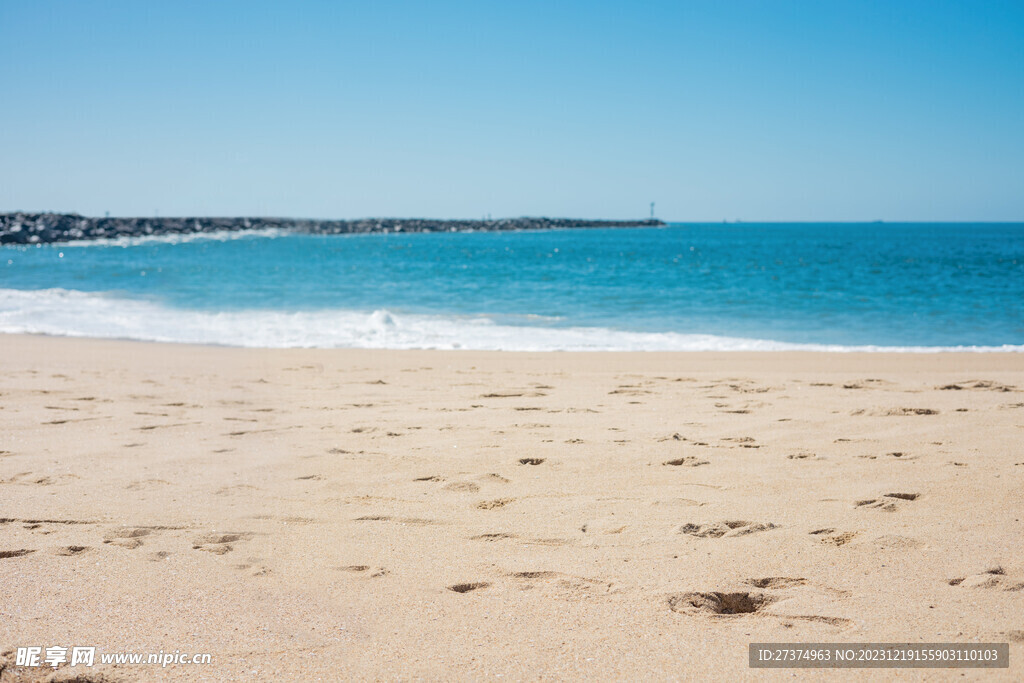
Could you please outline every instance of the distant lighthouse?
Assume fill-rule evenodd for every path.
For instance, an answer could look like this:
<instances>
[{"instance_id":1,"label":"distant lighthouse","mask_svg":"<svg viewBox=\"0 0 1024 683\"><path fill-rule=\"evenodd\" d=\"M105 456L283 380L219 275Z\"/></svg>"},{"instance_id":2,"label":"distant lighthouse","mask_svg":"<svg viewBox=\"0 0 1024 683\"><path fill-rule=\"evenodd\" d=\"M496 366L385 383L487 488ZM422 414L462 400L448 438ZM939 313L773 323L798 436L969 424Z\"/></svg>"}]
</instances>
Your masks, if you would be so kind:
<instances>
[{"instance_id":1,"label":"distant lighthouse","mask_svg":"<svg viewBox=\"0 0 1024 683\"><path fill-rule=\"evenodd\" d=\"M655 216L654 210L655 206L655 202L652 201L650 204L650 218L653 220Z\"/></svg>"}]
</instances>

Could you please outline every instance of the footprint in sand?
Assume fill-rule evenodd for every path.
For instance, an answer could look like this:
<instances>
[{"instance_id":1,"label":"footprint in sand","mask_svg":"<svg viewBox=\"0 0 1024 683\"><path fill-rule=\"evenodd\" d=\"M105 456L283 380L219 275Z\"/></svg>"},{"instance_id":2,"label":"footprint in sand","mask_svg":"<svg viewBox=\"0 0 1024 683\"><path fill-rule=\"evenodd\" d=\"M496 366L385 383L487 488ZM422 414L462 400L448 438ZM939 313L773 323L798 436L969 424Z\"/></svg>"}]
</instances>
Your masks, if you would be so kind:
<instances>
[{"instance_id":1,"label":"footprint in sand","mask_svg":"<svg viewBox=\"0 0 1024 683\"><path fill-rule=\"evenodd\" d=\"M750 437L727 437L720 439L720 441L731 442L738 445L734 447L757 449L761 447L761 445L757 444L754 438Z\"/></svg>"},{"instance_id":2,"label":"footprint in sand","mask_svg":"<svg viewBox=\"0 0 1024 683\"><path fill-rule=\"evenodd\" d=\"M506 506L515 501L515 498L501 498L490 500L478 502L474 507L481 510L489 510L498 509Z\"/></svg>"},{"instance_id":3,"label":"footprint in sand","mask_svg":"<svg viewBox=\"0 0 1024 683\"><path fill-rule=\"evenodd\" d=\"M882 409L872 412L872 415L879 416L911 416L915 415L922 416L939 414L938 410L923 408L918 408L898 407L896 408Z\"/></svg>"},{"instance_id":4,"label":"footprint in sand","mask_svg":"<svg viewBox=\"0 0 1024 683\"><path fill-rule=\"evenodd\" d=\"M765 593L744 591L732 592L713 591L711 592L688 592L669 596L667 602L671 611L679 614L718 617L751 614L758 613L777 599Z\"/></svg>"},{"instance_id":5,"label":"footprint in sand","mask_svg":"<svg viewBox=\"0 0 1024 683\"><path fill-rule=\"evenodd\" d=\"M746 583L756 588L767 589L783 589L807 584L807 579L803 578L785 577L765 577L763 578L755 578L747 579Z\"/></svg>"},{"instance_id":6,"label":"footprint in sand","mask_svg":"<svg viewBox=\"0 0 1024 683\"><path fill-rule=\"evenodd\" d=\"M686 524L679 528L679 533L690 535L700 538L738 537L778 528L775 523L757 523L748 521L734 520L700 525L692 523Z\"/></svg>"},{"instance_id":7,"label":"footprint in sand","mask_svg":"<svg viewBox=\"0 0 1024 683\"><path fill-rule=\"evenodd\" d=\"M788 596L780 597L771 593L757 591L736 590L732 591L691 592L668 596L668 605L672 612L693 617L714 618L741 618L751 616L778 619L783 626L792 627L794 621L801 621L826 624L842 628L851 626L854 622L846 618L822 615L793 615L767 611L768 607ZM768 577L760 579L748 579L747 584L772 591L796 588L806 585L806 580L801 578L777 577Z\"/></svg>"},{"instance_id":8,"label":"footprint in sand","mask_svg":"<svg viewBox=\"0 0 1024 683\"><path fill-rule=\"evenodd\" d=\"M249 557L243 562L238 564L232 565L233 568L248 573L250 576L259 577L270 575L273 571L266 566L261 564L261 558L255 557Z\"/></svg>"},{"instance_id":9,"label":"footprint in sand","mask_svg":"<svg viewBox=\"0 0 1024 683\"><path fill-rule=\"evenodd\" d=\"M44 525L82 525L95 524L95 522L87 520L73 520L51 519L27 518L0 518L0 524L15 523L22 523L24 529L38 529ZM42 533L51 533L49 530Z\"/></svg>"},{"instance_id":10,"label":"footprint in sand","mask_svg":"<svg viewBox=\"0 0 1024 683\"><path fill-rule=\"evenodd\" d=\"M902 505L901 501L913 501L919 498L921 494L915 493L887 493L878 498L860 500L855 502L855 507L879 509L891 512L897 510Z\"/></svg>"},{"instance_id":11,"label":"footprint in sand","mask_svg":"<svg viewBox=\"0 0 1024 683\"><path fill-rule=\"evenodd\" d=\"M964 390L968 389L981 390L986 390L1000 392L1009 392L1016 391L1016 387L985 380L971 380L971 381L956 383L938 387L939 390Z\"/></svg>"},{"instance_id":12,"label":"footprint in sand","mask_svg":"<svg viewBox=\"0 0 1024 683\"><path fill-rule=\"evenodd\" d=\"M60 546L54 550L54 553L59 556L64 556L71 557L80 555L89 549L88 547L76 545Z\"/></svg>"},{"instance_id":13,"label":"footprint in sand","mask_svg":"<svg viewBox=\"0 0 1024 683\"><path fill-rule=\"evenodd\" d=\"M7 559L21 557L36 552L34 549L18 549L16 550L0 550L0 559Z\"/></svg>"},{"instance_id":14,"label":"footprint in sand","mask_svg":"<svg viewBox=\"0 0 1024 683\"><path fill-rule=\"evenodd\" d=\"M1005 570L1000 566L995 566L982 572L964 577L956 578L948 580L948 585L964 588L975 588L998 589L1015 592L1024 590L1024 581L1007 576Z\"/></svg>"},{"instance_id":15,"label":"footprint in sand","mask_svg":"<svg viewBox=\"0 0 1024 683\"><path fill-rule=\"evenodd\" d=\"M367 565L346 565L336 568L340 571L346 572L370 578L380 578L390 573L385 567L374 567Z\"/></svg>"},{"instance_id":16,"label":"footprint in sand","mask_svg":"<svg viewBox=\"0 0 1024 683\"><path fill-rule=\"evenodd\" d=\"M110 531L104 538L103 543L131 549L139 548L143 543L142 539L147 536L153 534L153 529L142 527L129 527Z\"/></svg>"},{"instance_id":17,"label":"footprint in sand","mask_svg":"<svg viewBox=\"0 0 1024 683\"><path fill-rule=\"evenodd\" d=\"M68 483L69 480L80 479L78 475L72 474L42 475L30 472L23 472L15 474L6 480L0 480L0 483L26 485L50 486L62 483Z\"/></svg>"},{"instance_id":18,"label":"footprint in sand","mask_svg":"<svg viewBox=\"0 0 1024 683\"><path fill-rule=\"evenodd\" d=\"M523 538L516 534L507 532L499 532L495 533L488 533L471 536L468 540L474 540L490 542L518 539L520 543L527 545L552 546L552 547L569 545L573 543L571 539L559 538Z\"/></svg>"},{"instance_id":19,"label":"footprint in sand","mask_svg":"<svg viewBox=\"0 0 1024 683\"><path fill-rule=\"evenodd\" d=\"M212 553L218 555L223 555L233 550L233 543L251 538L252 534L243 532L235 533L215 533L204 534L193 539L192 544L193 549Z\"/></svg>"},{"instance_id":20,"label":"footprint in sand","mask_svg":"<svg viewBox=\"0 0 1024 683\"><path fill-rule=\"evenodd\" d=\"M701 459L694 456L687 456L680 458L671 460L661 463L666 466L674 466L697 467L704 465L710 464L710 461Z\"/></svg>"},{"instance_id":21,"label":"footprint in sand","mask_svg":"<svg viewBox=\"0 0 1024 683\"><path fill-rule=\"evenodd\" d=\"M571 545L572 543L571 539L559 538L535 538L531 539L523 539L523 544L530 545L549 546L553 547Z\"/></svg>"},{"instance_id":22,"label":"footprint in sand","mask_svg":"<svg viewBox=\"0 0 1024 683\"><path fill-rule=\"evenodd\" d=\"M510 573L509 576L520 579L552 579L562 576L561 572L549 571L519 571Z\"/></svg>"},{"instance_id":23,"label":"footprint in sand","mask_svg":"<svg viewBox=\"0 0 1024 683\"><path fill-rule=\"evenodd\" d=\"M470 540L479 540L491 542L496 541L517 538L516 534L505 532L498 532L496 533L489 533L481 534L470 537Z\"/></svg>"},{"instance_id":24,"label":"footprint in sand","mask_svg":"<svg viewBox=\"0 0 1024 683\"><path fill-rule=\"evenodd\" d=\"M869 459L874 460L880 457L888 458L890 459L908 461L916 459L916 456L913 456L901 451L891 452L884 454L884 456L880 456L872 454L856 456L861 459Z\"/></svg>"},{"instance_id":25,"label":"footprint in sand","mask_svg":"<svg viewBox=\"0 0 1024 683\"><path fill-rule=\"evenodd\" d=\"M241 563L232 566L238 570L247 572L251 576L258 577L271 575L272 571L268 567L261 565L255 565L248 563Z\"/></svg>"},{"instance_id":26,"label":"footprint in sand","mask_svg":"<svg viewBox=\"0 0 1024 683\"><path fill-rule=\"evenodd\" d=\"M480 486L472 482L454 482L442 487L446 490L456 492L476 492L480 490Z\"/></svg>"},{"instance_id":27,"label":"footprint in sand","mask_svg":"<svg viewBox=\"0 0 1024 683\"><path fill-rule=\"evenodd\" d=\"M471 583L460 583L448 586L448 590L458 593L465 593L489 587L491 585L487 582L473 582Z\"/></svg>"},{"instance_id":28,"label":"footprint in sand","mask_svg":"<svg viewBox=\"0 0 1024 683\"><path fill-rule=\"evenodd\" d=\"M838 547L847 544L857 536L859 532L853 532L849 531L843 532L838 532L833 528L824 528L808 532L812 535L818 536L819 540L822 544L836 546Z\"/></svg>"}]
</instances>

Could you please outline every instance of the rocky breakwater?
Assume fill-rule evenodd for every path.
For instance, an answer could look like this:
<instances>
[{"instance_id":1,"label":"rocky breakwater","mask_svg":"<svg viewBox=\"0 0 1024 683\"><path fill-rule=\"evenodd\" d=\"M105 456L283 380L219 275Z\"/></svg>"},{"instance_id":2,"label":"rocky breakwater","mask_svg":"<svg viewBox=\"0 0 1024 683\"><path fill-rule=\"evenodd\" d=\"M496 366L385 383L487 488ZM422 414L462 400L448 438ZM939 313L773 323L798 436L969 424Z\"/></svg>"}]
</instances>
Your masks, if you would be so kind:
<instances>
[{"instance_id":1,"label":"rocky breakwater","mask_svg":"<svg viewBox=\"0 0 1024 683\"><path fill-rule=\"evenodd\" d=\"M116 238L275 229L299 233L316 234L485 231L502 231L579 228L659 227L666 224L658 220L619 221L532 217L488 220L399 219L395 218L344 220L324 220L265 218L208 218L198 217L176 218L92 218L75 214L19 213L0 214L0 244L32 244Z\"/></svg>"}]
</instances>

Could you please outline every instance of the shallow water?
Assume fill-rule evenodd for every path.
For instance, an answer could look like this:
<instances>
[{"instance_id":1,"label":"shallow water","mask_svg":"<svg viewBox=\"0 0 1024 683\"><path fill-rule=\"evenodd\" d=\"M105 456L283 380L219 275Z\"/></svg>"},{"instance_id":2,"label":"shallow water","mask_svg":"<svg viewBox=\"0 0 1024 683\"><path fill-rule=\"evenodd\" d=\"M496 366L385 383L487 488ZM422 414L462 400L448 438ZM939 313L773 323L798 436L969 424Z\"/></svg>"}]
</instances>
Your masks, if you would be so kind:
<instances>
[{"instance_id":1,"label":"shallow water","mask_svg":"<svg viewBox=\"0 0 1024 683\"><path fill-rule=\"evenodd\" d=\"M318 236L272 233L130 239L118 241L0 248L0 331L275 347L289 346L409 348L723 350L813 348L845 350L861 347L926 351L952 347L1024 350L1024 224L675 224L668 227L527 232Z\"/></svg>"}]
</instances>

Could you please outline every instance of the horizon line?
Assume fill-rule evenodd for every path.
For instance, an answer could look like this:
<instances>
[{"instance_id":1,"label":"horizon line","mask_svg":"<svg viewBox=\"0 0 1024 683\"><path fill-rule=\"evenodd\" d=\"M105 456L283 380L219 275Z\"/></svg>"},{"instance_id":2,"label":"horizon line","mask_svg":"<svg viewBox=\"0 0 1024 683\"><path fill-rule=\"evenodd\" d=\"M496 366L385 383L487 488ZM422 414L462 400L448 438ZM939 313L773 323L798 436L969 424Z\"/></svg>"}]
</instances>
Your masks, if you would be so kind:
<instances>
[{"instance_id":1,"label":"horizon line","mask_svg":"<svg viewBox=\"0 0 1024 683\"><path fill-rule=\"evenodd\" d=\"M536 214L523 214L516 216L484 217L475 218L469 217L390 216L320 217L246 214L226 215L134 215L108 215L102 216L82 214L75 212L16 210L0 211L0 215L26 214L64 216L77 216L90 219L136 219L140 220L187 219L264 219L314 221L416 220L480 222L493 222L523 219L618 221L648 222L652 220L670 224L757 224L761 225L776 224L962 224L973 223L996 224L1013 224L1024 223L1024 218L991 220L985 219L888 219L882 218L866 219L671 219L660 217L649 217L623 218L564 216Z\"/></svg>"}]
</instances>

